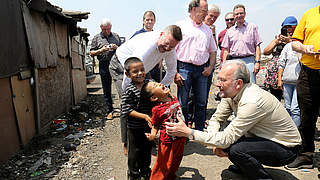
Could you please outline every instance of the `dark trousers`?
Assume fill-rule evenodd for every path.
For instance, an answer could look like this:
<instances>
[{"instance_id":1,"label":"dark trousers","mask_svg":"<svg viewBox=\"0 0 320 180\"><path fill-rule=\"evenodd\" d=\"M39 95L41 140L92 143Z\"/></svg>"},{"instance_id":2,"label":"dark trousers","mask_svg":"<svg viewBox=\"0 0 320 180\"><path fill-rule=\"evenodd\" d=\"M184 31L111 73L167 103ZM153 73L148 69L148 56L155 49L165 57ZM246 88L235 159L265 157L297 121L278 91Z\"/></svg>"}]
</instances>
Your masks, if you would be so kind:
<instances>
[{"instance_id":1,"label":"dark trousers","mask_svg":"<svg viewBox=\"0 0 320 180\"><path fill-rule=\"evenodd\" d=\"M151 156L152 142L148 141L145 135L145 133L150 132L150 128L139 128L135 129L131 128L128 128L128 176L133 179L138 178L142 176L150 175L151 171L150 167L151 161Z\"/></svg>"},{"instance_id":2,"label":"dark trousers","mask_svg":"<svg viewBox=\"0 0 320 180\"><path fill-rule=\"evenodd\" d=\"M314 140L315 130L317 120L319 111L320 95L319 96L320 88L320 70L315 70L308 67L302 64L296 88L297 90L298 101L300 109L300 117L301 123L299 127L299 130L302 137L302 146L301 153L308 152L314 152L315 148Z\"/></svg>"},{"instance_id":3,"label":"dark trousers","mask_svg":"<svg viewBox=\"0 0 320 180\"><path fill-rule=\"evenodd\" d=\"M292 162L296 158L298 150L298 147L289 148L275 142L262 138L258 137L246 138L248 137L243 137L233 144L226 150L229 158L232 163L241 169L244 174L251 179L273 179L265 170L262 165L263 164L269 166L275 166L273 167L283 166Z\"/></svg>"},{"instance_id":4,"label":"dark trousers","mask_svg":"<svg viewBox=\"0 0 320 180\"><path fill-rule=\"evenodd\" d=\"M122 143L124 143L126 147L127 145L127 136L128 138L127 132L128 134L127 129L127 125L128 115L125 115L121 114L120 117L120 127L121 139Z\"/></svg>"},{"instance_id":5,"label":"dark trousers","mask_svg":"<svg viewBox=\"0 0 320 180\"><path fill-rule=\"evenodd\" d=\"M158 82L160 83L163 78L164 77L166 73L161 71L160 67L159 69L159 64L157 64L153 69L149 71L150 75L151 78L157 82ZM162 77L161 79L160 73L162 73Z\"/></svg>"},{"instance_id":6,"label":"dark trousers","mask_svg":"<svg viewBox=\"0 0 320 180\"><path fill-rule=\"evenodd\" d=\"M101 80L104 96L106 103L106 113L110 113L113 111L112 100L111 91L112 79L109 70L109 62L107 61L100 61L99 64L99 72Z\"/></svg>"}]
</instances>

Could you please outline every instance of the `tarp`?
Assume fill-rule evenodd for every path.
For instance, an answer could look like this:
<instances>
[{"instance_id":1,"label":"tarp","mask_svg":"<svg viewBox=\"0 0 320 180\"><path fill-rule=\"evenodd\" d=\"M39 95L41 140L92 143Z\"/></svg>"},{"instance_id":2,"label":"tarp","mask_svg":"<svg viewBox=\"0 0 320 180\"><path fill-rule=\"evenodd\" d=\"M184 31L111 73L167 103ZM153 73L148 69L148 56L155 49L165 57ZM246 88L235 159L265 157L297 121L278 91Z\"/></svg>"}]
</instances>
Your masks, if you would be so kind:
<instances>
[{"instance_id":1,"label":"tarp","mask_svg":"<svg viewBox=\"0 0 320 180\"><path fill-rule=\"evenodd\" d=\"M0 78L8 77L17 73L30 67L30 61L28 60L26 39L23 22L23 19L20 6L20 0L1 0L0 13L0 57L1 64L0 69Z\"/></svg>"}]
</instances>

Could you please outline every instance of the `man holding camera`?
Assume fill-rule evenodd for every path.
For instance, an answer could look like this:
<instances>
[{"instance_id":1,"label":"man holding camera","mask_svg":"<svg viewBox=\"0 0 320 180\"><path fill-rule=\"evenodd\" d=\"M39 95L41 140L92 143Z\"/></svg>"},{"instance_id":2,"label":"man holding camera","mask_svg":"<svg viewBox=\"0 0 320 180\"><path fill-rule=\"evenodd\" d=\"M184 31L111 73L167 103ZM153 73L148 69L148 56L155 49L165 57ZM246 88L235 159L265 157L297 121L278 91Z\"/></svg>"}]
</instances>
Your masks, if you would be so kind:
<instances>
[{"instance_id":1,"label":"man holding camera","mask_svg":"<svg viewBox=\"0 0 320 180\"><path fill-rule=\"evenodd\" d=\"M250 72L250 82L256 83L256 75L259 71L260 67L260 45L262 41L259 35L257 26L255 24L246 22L245 19L246 14L244 5L239 4L234 7L233 12L236 21L236 25L227 30L223 41L221 47L224 47L223 62L225 62L229 53L232 57L232 59L239 59L244 61Z\"/></svg>"},{"instance_id":2,"label":"man holding camera","mask_svg":"<svg viewBox=\"0 0 320 180\"><path fill-rule=\"evenodd\" d=\"M97 56L97 57L99 61L99 72L101 79L102 86L107 108L106 109L107 119L112 119L113 117L113 110L111 92L111 87L112 79L109 71L109 67L110 61L116 50L121 44L120 38L118 34L111 32L112 25L110 21L107 19L103 19L100 24L101 32L95 36L92 40L90 52L91 57L92 56Z\"/></svg>"}]
</instances>

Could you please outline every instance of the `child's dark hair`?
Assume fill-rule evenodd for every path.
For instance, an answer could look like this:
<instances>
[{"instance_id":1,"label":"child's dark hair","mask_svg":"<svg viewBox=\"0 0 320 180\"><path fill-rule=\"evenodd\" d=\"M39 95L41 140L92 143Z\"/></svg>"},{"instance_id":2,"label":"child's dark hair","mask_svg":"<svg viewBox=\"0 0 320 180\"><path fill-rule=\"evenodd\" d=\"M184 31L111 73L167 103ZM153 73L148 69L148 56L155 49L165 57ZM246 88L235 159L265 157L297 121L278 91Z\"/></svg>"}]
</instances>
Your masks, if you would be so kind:
<instances>
[{"instance_id":1,"label":"child's dark hair","mask_svg":"<svg viewBox=\"0 0 320 180\"><path fill-rule=\"evenodd\" d=\"M130 68L129 70L131 64L141 62L142 64L142 62L139 58L135 57L130 57L127 59L126 60L124 64L124 68L126 72L129 72Z\"/></svg>"},{"instance_id":2,"label":"child's dark hair","mask_svg":"<svg viewBox=\"0 0 320 180\"><path fill-rule=\"evenodd\" d=\"M146 80L143 85L141 89L140 95L141 99L145 99L146 101L150 101L150 97L152 97L152 93L150 89L149 91L147 88L148 83L152 81L150 80Z\"/></svg>"},{"instance_id":3,"label":"child's dark hair","mask_svg":"<svg viewBox=\"0 0 320 180\"><path fill-rule=\"evenodd\" d=\"M152 109L152 107L157 103L152 101L149 99L151 98L153 94L152 94L151 90L148 90L147 87L148 83L152 81L153 80L146 80L143 85L140 92L140 102L139 102L141 106L148 107L151 109Z\"/></svg>"}]
</instances>

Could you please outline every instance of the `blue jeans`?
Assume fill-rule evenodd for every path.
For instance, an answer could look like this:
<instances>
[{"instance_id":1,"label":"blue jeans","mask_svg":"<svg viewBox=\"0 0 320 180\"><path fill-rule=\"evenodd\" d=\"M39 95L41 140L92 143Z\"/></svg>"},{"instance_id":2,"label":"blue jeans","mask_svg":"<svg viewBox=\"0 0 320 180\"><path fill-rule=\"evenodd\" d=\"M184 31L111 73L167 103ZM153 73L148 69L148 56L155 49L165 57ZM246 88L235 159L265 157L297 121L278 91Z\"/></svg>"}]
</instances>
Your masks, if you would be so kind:
<instances>
[{"instance_id":1,"label":"blue jeans","mask_svg":"<svg viewBox=\"0 0 320 180\"><path fill-rule=\"evenodd\" d=\"M300 111L298 103L297 96L296 85L294 84L288 84L284 83L283 86L284 90L283 91L284 103L285 107L292 119L298 128L300 125Z\"/></svg>"},{"instance_id":2,"label":"blue jeans","mask_svg":"<svg viewBox=\"0 0 320 180\"><path fill-rule=\"evenodd\" d=\"M300 146L292 147L286 147L273 141L258 137L241 137L241 138L225 150L228 154L229 160L240 169L250 179L273 179L266 171L262 165L277 167L286 165L292 162L297 156L298 151Z\"/></svg>"},{"instance_id":3,"label":"blue jeans","mask_svg":"<svg viewBox=\"0 0 320 180\"><path fill-rule=\"evenodd\" d=\"M255 63L255 56L248 56L250 57L240 58L235 58L231 60L240 60L244 61L246 65L249 70L250 74L250 82L256 84L256 76L253 72Z\"/></svg>"},{"instance_id":4,"label":"blue jeans","mask_svg":"<svg viewBox=\"0 0 320 180\"><path fill-rule=\"evenodd\" d=\"M99 72L101 80L104 96L106 103L106 112L107 114L112 112L113 111L112 100L111 91L112 79L109 70L109 62L107 61L99 61Z\"/></svg>"},{"instance_id":5,"label":"blue jeans","mask_svg":"<svg viewBox=\"0 0 320 180\"><path fill-rule=\"evenodd\" d=\"M206 112L205 112L207 97L207 83L208 77L202 75L205 65L198 66L188 63L184 63L180 61L178 61L178 72L184 79L183 83L185 84L182 87L178 86L178 91L177 95L182 108L183 114L185 118L187 124L190 120L190 118L188 118L189 106L188 108L189 95L191 88L191 86L194 92L194 98L195 110L194 114L195 124L195 129L202 131L204 127L204 123L206 118Z\"/></svg>"}]
</instances>

